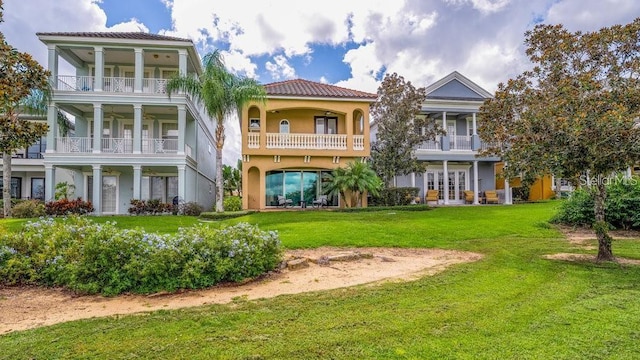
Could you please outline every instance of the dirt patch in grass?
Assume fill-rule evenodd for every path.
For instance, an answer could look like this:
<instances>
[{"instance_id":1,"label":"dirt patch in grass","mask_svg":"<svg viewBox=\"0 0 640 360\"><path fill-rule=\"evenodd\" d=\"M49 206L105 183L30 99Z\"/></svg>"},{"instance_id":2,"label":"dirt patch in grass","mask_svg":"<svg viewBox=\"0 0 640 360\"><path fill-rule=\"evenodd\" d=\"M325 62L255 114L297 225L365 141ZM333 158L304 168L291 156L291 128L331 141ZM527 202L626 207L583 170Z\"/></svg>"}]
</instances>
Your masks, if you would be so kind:
<instances>
[{"instance_id":1,"label":"dirt patch in grass","mask_svg":"<svg viewBox=\"0 0 640 360\"><path fill-rule=\"evenodd\" d=\"M366 248L340 248L325 247L314 249L288 251L285 257L298 269L284 268L261 278L239 285L222 285L203 290L147 295L125 295L109 298L98 296L79 296L63 289L49 289L33 287L18 287L0 288L0 334L80 319L126 314L165 309L173 309L219 303L229 303L236 299L254 299L274 297L278 295L327 290L364 284L375 284L392 281L409 281L440 272L453 264L476 261L482 258L481 254L467 252L432 249Z\"/></svg>"},{"instance_id":2,"label":"dirt patch in grass","mask_svg":"<svg viewBox=\"0 0 640 360\"><path fill-rule=\"evenodd\" d=\"M559 230L563 233L568 241L579 249L588 250L593 250L597 251L597 246L596 235L593 229L586 227L580 227L558 226ZM544 258L554 260L588 262L596 262L596 254L560 253L557 254L544 255ZM623 240L621 239L631 240L640 239L640 232L632 230L610 230L609 235L614 239ZM616 262L627 265L640 265L640 260L623 258L616 257Z\"/></svg>"}]
</instances>

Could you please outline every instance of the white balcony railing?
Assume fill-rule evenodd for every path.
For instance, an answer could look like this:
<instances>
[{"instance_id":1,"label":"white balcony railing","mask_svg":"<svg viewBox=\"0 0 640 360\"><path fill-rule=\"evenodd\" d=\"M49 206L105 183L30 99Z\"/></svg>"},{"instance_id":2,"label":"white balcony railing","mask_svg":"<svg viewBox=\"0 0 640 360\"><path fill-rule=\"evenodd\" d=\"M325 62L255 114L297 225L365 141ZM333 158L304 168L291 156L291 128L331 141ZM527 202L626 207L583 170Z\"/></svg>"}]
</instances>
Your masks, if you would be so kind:
<instances>
[{"instance_id":1,"label":"white balcony railing","mask_svg":"<svg viewBox=\"0 0 640 360\"><path fill-rule=\"evenodd\" d=\"M78 76L58 75L55 89L63 91L93 91L95 87L95 77L91 76ZM134 93L135 78L118 77L103 77L103 92ZM142 93L165 94L167 80L159 78L143 78Z\"/></svg>"},{"instance_id":2,"label":"white balcony railing","mask_svg":"<svg viewBox=\"0 0 640 360\"><path fill-rule=\"evenodd\" d=\"M442 149L440 143L440 141L433 140L429 140L424 142L418 146L418 150L420 150L441 151Z\"/></svg>"},{"instance_id":3,"label":"white balcony railing","mask_svg":"<svg viewBox=\"0 0 640 360\"><path fill-rule=\"evenodd\" d=\"M364 150L364 135L354 135L353 138L353 149L359 151Z\"/></svg>"},{"instance_id":4,"label":"white balcony railing","mask_svg":"<svg viewBox=\"0 0 640 360\"><path fill-rule=\"evenodd\" d=\"M346 150L347 148L346 143L347 135L335 134L336 135L313 134L293 134L271 133L266 133L266 149L307 149L330 150Z\"/></svg>"},{"instance_id":5,"label":"white balcony railing","mask_svg":"<svg viewBox=\"0 0 640 360\"><path fill-rule=\"evenodd\" d=\"M88 153L92 152L93 145L92 138L84 137L65 137L61 138L57 138L56 145L56 151L60 153Z\"/></svg>"},{"instance_id":6,"label":"white balcony railing","mask_svg":"<svg viewBox=\"0 0 640 360\"><path fill-rule=\"evenodd\" d=\"M249 133L248 136L247 146L251 149L255 149L260 147L260 133L254 133L256 132L252 133Z\"/></svg>"},{"instance_id":7,"label":"white balcony railing","mask_svg":"<svg viewBox=\"0 0 640 360\"><path fill-rule=\"evenodd\" d=\"M93 138L87 137L65 137L56 139L56 153L89 153L93 152ZM141 150L143 154L161 154L165 153L172 154L177 153L178 143L178 139L142 139ZM128 154L133 153L133 139L129 138L103 138L101 141L101 151L105 153ZM191 156L191 147L185 146L189 153L187 155Z\"/></svg>"},{"instance_id":8,"label":"white balcony railing","mask_svg":"<svg viewBox=\"0 0 640 360\"><path fill-rule=\"evenodd\" d=\"M472 150L471 141L471 136L461 136L457 135L459 136L450 136L449 140L450 142L450 150Z\"/></svg>"}]
</instances>

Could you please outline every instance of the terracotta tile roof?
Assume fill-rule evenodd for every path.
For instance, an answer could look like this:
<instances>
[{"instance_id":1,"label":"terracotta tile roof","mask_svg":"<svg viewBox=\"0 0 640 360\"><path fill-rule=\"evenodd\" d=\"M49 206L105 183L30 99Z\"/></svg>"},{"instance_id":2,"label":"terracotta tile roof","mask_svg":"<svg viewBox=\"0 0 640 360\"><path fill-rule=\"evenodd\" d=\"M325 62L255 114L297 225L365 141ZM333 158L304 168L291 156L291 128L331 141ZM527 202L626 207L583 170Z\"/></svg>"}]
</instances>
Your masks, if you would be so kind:
<instances>
[{"instance_id":1,"label":"terracotta tile roof","mask_svg":"<svg viewBox=\"0 0 640 360\"><path fill-rule=\"evenodd\" d=\"M120 39L143 40L153 40L176 41L181 41L192 42L191 40L182 38L161 35L141 32L37 32L36 36L56 36L77 37L100 38Z\"/></svg>"},{"instance_id":2,"label":"terracotta tile roof","mask_svg":"<svg viewBox=\"0 0 640 360\"><path fill-rule=\"evenodd\" d=\"M294 80L290 80L266 84L265 87L267 95L284 96L313 97L342 98L358 98L374 100L377 99L377 95L370 93L344 88L327 84L320 83L302 79L296 79Z\"/></svg>"}]
</instances>

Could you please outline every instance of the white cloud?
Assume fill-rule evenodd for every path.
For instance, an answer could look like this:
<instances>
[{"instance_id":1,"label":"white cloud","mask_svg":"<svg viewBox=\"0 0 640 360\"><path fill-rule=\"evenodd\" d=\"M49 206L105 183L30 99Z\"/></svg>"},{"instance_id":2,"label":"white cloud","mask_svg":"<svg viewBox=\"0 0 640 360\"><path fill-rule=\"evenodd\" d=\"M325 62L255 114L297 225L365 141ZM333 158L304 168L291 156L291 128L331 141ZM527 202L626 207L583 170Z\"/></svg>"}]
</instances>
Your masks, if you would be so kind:
<instances>
[{"instance_id":1,"label":"white cloud","mask_svg":"<svg viewBox=\"0 0 640 360\"><path fill-rule=\"evenodd\" d=\"M282 55L278 55L273 58L274 62L268 61L265 64L266 69L268 70L271 76L274 80L285 79L292 79L296 77L295 69L289 64L287 58Z\"/></svg>"}]
</instances>

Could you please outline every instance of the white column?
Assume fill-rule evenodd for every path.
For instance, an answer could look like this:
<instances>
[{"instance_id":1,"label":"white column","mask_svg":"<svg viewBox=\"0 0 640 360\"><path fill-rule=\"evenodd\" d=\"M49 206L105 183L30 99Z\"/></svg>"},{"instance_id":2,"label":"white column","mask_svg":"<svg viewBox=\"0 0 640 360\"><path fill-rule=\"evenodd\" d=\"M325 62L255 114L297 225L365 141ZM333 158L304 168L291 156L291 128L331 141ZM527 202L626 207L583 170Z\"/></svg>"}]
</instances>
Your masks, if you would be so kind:
<instances>
[{"instance_id":1,"label":"white column","mask_svg":"<svg viewBox=\"0 0 640 360\"><path fill-rule=\"evenodd\" d=\"M100 153L102 146L103 124L103 111L101 103L94 103L93 132L93 153Z\"/></svg>"},{"instance_id":2,"label":"white column","mask_svg":"<svg viewBox=\"0 0 640 360\"><path fill-rule=\"evenodd\" d=\"M48 69L51 73L52 85L53 89L57 89L57 85L58 81L57 77L58 75L58 59L57 46L50 44L48 47Z\"/></svg>"},{"instance_id":3,"label":"white column","mask_svg":"<svg viewBox=\"0 0 640 360\"><path fill-rule=\"evenodd\" d=\"M447 130L447 126L446 115L447 115L446 111L443 111L442 116L443 120L442 121L442 126L445 131ZM447 135L449 135L448 132Z\"/></svg>"},{"instance_id":4,"label":"white column","mask_svg":"<svg viewBox=\"0 0 640 360\"><path fill-rule=\"evenodd\" d=\"M140 165L133 165L133 199L141 199L141 188L142 170L142 166Z\"/></svg>"},{"instance_id":5,"label":"white column","mask_svg":"<svg viewBox=\"0 0 640 360\"><path fill-rule=\"evenodd\" d=\"M49 128L47 135L47 143L45 153L55 153L56 149L58 133L57 112L58 112L57 108L55 104L52 103L48 105L47 117L47 121Z\"/></svg>"},{"instance_id":6,"label":"white column","mask_svg":"<svg viewBox=\"0 0 640 360\"><path fill-rule=\"evenodd\" d=\"M183 49L179 49L178 51L179 69L179 75L184 76L187 74L187 50Z\"/></svg>"},{"instance_id":7,"label":"white column","mask_svg":"<svg viewBox=\"0 0 640 360\"><path fill-rule=\"evenodd\" d=\"M141 93L143 89L144 64L144 53L143 49L139 48L134 48L134 63L135 61L134 70L134 93Z\"/></svg>"},{"instance_id":8,"label":"white column","mask_svg":"<svg viewBox=\"0 0 640 360\"><path fill-rule=\"evenodd\" d=\"M504 204L508 205L512 204L511 190L510 186L509 181L505 175L504 185L504 189L505 197ZM507 162L505 160L503 167L503 175L505 174L505 170L507 166Z\"/></svg>"},{"instance_id":9,"label":"white column","mask_svg":"<svg viewBox=\"0 0 640 360\"><path fill-rule=\"evenodd\" d=\"M55 194L55 185L56 181L55 176L55 167L49 164L45 164L45 200L48 201L54 200Z\"/></svg>"},{"instance_id":10,"label":"white column","mask_svg":"<svg viewBox=\"0 0 640 360\"><path fill-rule=\"evenodd\" d=\"M472 115L472 135L477 135L477 122L476 115L475 111Z\"/></svg>"},{"instance_id":11,"label":"white column","mask_svg":"<svg viewBox=\"0 0 640 360\"><path fill-rule=\"evenodd\" d=\"M94 47L95 65L95 76L94 91L103 91L104 66L104 52L103 47L99 46Z\"/></svg>"},{"instance_id":12,"label":"white column","mask_svg":"<svg viewBox=\"0 0 640 360\"><path fill-rule=\"evenodd\" d=\"M479 187L478 174L478 162L476 159L473 163L474 186L474 199L473 204L478 205L479 203L479 192L478 185Z\"/></svg>"},{"instance_id":13,"label":"white column","mask_svg":"<svg viewBox=\"0 0 640 360\"><path fill-rule=\"evenodd\" d=\"M415 181L416 174L415 173L411 173L411 187L415 187L416 186Z\"/></svg>"},{"instance_id":14,"label":"white column","mask_svg":"<svg viewBox=\"0 0 640 360\"><path fill-rule=\"evenodd\" d=\"M178 142L177 155L184 155L185 151L186 126L186 107L183 105L178 105Z\"/></svg>"},{"instance_id":15,"label":"white column","mask_svg":"<svg viewBox=\"0 0 640 360\"><path fill-rule=\"evenodd\" d=\"M134 117L133 122L134 120L133 137L133 154L140 154L142 151L142 123L143 119L142 114L142 104L133 104L134 112Z\"/></svg>"},{"instance_id":16,"label":"white column","mask_svg":"<svg viewBox=\"0 0 640 360\"><path fill-rule=\"evenodd\" d=\"M93 165L93 196L92 203L95 209L94 214L97 215L102 215L102 172L101 165Z\"/></svg>"},{"instance_id":17,"label":"white column","mask_svg":"<svg viewBox=\"0 0 640 360\"><path fill-rule=\"evenodd\" d=\"M443 181L443 185L444 195L443 193L444 204L447 205L449 204L449 188L448 161L444 159L443 164L443 174L444 178Z\"/></svg>"},{"instance_id":18,"label":"white column","mask_svg":"<svg viewBox=\"0 0 640 360\"><path fill-rule=\"evenodd\" d=\"M184 165L179 165L177 166L178 172L178 193L179 199L180 199L186 202L187 201L186 196L186 166Z\"/></svg>"}]
</instances>

